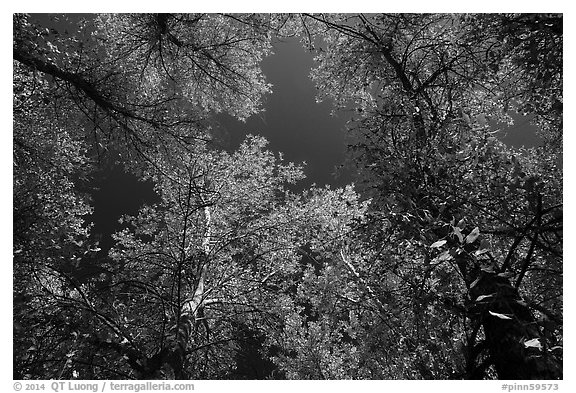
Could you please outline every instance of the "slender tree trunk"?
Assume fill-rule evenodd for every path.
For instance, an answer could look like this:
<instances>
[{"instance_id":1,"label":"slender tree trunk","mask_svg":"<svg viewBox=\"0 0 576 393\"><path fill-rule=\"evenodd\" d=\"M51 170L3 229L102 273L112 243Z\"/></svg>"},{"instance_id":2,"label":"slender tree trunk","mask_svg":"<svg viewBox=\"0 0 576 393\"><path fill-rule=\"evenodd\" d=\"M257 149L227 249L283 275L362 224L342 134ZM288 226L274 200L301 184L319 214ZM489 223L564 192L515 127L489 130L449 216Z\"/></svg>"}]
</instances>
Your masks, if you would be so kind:
<instances>
[{"instance_id":1,"label":"slender tree trunk","mask_svg":"<svg viewBox=\"0 0 576 393\"><path fill-rule=\"evenodd\" d=\"M187 364L187 355L189 351L192 338L192 333L201 321L205 322L203 318L203 309L205 298L205 286L208 256L210 252L210 242L212 227L210 207L206 206L204 210L205 220L205 230L202 241L202 250L198 263L200 267L196 286L186 295L176 324L173 328L173 333L169 339L169 344L155 355L145 360L145 367L138 374L138 379L154 379L164 377L171 379L190 379Z\"/></svg>"}]
</instances>

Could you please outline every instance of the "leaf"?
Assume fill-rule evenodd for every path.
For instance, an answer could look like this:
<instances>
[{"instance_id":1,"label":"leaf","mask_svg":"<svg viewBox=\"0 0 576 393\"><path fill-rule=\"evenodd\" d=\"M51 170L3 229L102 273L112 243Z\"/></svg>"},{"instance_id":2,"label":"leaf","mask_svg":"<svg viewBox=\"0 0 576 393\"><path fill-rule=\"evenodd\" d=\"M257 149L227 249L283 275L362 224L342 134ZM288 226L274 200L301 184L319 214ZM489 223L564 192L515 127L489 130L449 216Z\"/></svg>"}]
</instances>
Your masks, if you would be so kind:
<instances>
[{"instance_id":1,"label":"leaf","mask_svg":"<svg viewBox=\"0 0 576 393\"><path fill-rule=\"evenodd\" d=\"M476 227L467 235L465 240L468 244L472 243L479 237L480 233L479 229L480 228Z\"/></svg>"},{"instance_id":2,"label":"leaf","mask_svg":"<svg viewBox=\"0 0 576 393\"><path fill-rule=\"evenodd\" d=\"M489 314L498 318L506 320L510 320L513 318L507 315L490 311L489 310Z\"/></svg>"},{"instance_id":3,"label":"leaf","mask_svg":"<svg viewBox=\"0 0 576 393\"><path fill-rule=\"evenodd\" d=\"M487 298L493 297L496 294L490 294L488 295L482 295L477 297L475 301L478 302L483 300Z\"/></svg>"},{"instance_id":4,"label":"leaf","mask_svg":"<svg viewBox=\"0 0 576 393\"><path fill-rule=\"evenodd\" d=\"M538 350L542 350L542 346L539 339L537 338L535 338L524 342L524 346L528 348L530 347L540 349Z\"/></svg>"},{"instance_id":5,"label":"leaf","mask_svg":"<svg viewBox=\"0 0 576 393\"><path fill-rule=\"evenodd\" d=\"M481 278L482 277L478 277L475 281L471 283L470 288L471 289L476 285L477 285Z\"/></svg>"},{"instance_id":6,"label":"leaf","mask_svg":"<svg viewBox=\"0 0 576 393\"><path fill-rule=\"evenodd\" d=\"M463 229L465 225L465 219L463 218L455 225L461 229Z\"/></svg>"},{"instance_id":7,"label":"leaf","mask_svg":"<svg viewBox=\"0 0 576 393\"><path fill-rule=\"evenodd\" d=\"M453 227L453 232L458 238L460 243L464 242L463 241L463 236L459 227Z\"/></svg>"},{"instance_id":8,"label":"leaf","mask_svg":"<svg viewBox=\"0 0 576 393\"><path fill-rule=\"evenodd\" d=\"M432 248L439 248L443 246L443 245L447 243L447 241L445 240L441 240L437 241L430 246Z\"/></svg>"},{"instance_id":9,"label":"leaf","mask_svg":"<svg viewBox=\"0 0 576 393\"><path fill-rule=\"evenodd\" d=\"M510 278L514 276L515 274L512 272L504 272L497 274L497 277L508 278Z\"/></svg>"},{"instance_id":10,"label":"leaf","mask_svg":"<svg viewBox=\"0 0 576 393\"><path fill-rule=\"evenodd\" d=\"M449 250L447 250L445 251L435 258L434 258L433 262L441 263L441 262L449 260L452 258L452 255L451 255Z\"/></svg>"}]
</instances>

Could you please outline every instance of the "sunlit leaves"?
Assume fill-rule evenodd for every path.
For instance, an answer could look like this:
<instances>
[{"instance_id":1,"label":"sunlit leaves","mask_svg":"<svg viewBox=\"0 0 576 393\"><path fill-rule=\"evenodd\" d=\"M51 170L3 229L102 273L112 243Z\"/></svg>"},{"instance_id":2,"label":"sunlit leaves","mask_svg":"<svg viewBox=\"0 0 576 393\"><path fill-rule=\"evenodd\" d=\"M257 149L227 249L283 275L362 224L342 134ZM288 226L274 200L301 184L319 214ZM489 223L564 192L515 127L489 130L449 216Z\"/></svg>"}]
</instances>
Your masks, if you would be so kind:
<instances>
[{"instance_id":1,"label":"sunlit leaves","mask_svg":"<svg viewBox=\"0 0 576 393\"><path fill-rule=\"evenodd\" d=\"M57 377L65 362L64 355L74 343L62 340L62 336L70 333L71 328L67 320L70 316L69 310L61 307L60 300L70 294L71 286L62 271L70 271L74 266L82 268L85 254L88 248L88 232L90 225L86 222L92 211L87 202L87 198L78 192L75 182L85 176L89 169L85 144L65 127L74 123L71 118L68 124L59 123L47 99L51 96L49 87L35 75L15 66L13 148L13 207L14 231L13 246L15 251L13 260L14 282L14 325L15 368L20 374L20 378Z\"/></svg>"},{"instance_id":2,"label":"sunlit leaves","mask_svg":"<svg viewBox=\"0 0 576 393\"><path fill-rule=\"evenodd\" d=\"M533 235L540 230L531 226L536 220L543 205L561 215L561 172L551 164L556 156L545 149L514 149L503 144L492 127L495 121L506 122L511 120L506 112L513 105L528 107L527 101L555 102L562 93L527 87L541 82L527 75L548 68L545 62L524 62L533 55L524 50L545 36L549 39L540 49L557 48L558 28L554 23L544 26L533 17L526 15L436 15L307 15L304 21L321 31L324 47L315 47L317 67L311 72L321 98L333 98L338 108L355 109L349 128L353 142L349 153L361 177L360 188L372 198L369 224L364 227L366 242L355 250L361 257L357 270L365 270L373 285L396 282L388 278L396 274L404 285L395 292L395 301L406 305L401 319L415 321L409 336L422 343L423 331L445 325L442 319L427 313L428 309L441 310L454 319L476 318L474 313L469 314L446 294L459 298L484 286L482 275L508 274L511 278L530 265L539 271L541 262L554 267L559 260L561 229L556 227L539 248ZM517 283L527 280L522 288L533 294L532 280L538 277L538 288L554 295L559 288L552 277L545 285L539 273L531 272L528 277L517 278ZM507 313L491 311L490 318L504 321L513 319ZM483 304L491 300L488 294L480 292L470 297ZM525 32L526 43L516 37L516 28ZM558 69L560 54L549 69ZM557 121L559 111L554 111L551 121ZM502 263L508 272L497 272ZM523 103L514 103L513 97L519 97ZM431 370L420 370L426 378ZM548 22L558 19L547 15Z\"/></svg>"},{"instance_id":3,"label":"sunlit leaves","mask_svg":"<svg viewBox=\"0 0 576 393\"><path fill-rule=\"evenodd\" d=\"M447 243L447 241L445 240L440 240L436 242L429 246L432 248L439 248L443 246L443 245Z\"/></svg>"},{"instance_id":4,"label":"sunlit leaves","mask_svg":"<svg viewBox=\"0 0 576 393\"><path fill-rule=\"evenodd\" d=\"M160 94L170 95L172 91L179 92L194 105L204 110L225 111L242 119L261 110L262 95L270 91L270 85L266 83L258 63L271 51L270 32L263 28L266 16L230 16L214 14L111 14L100 16L97 22L100 37L105 39L107 58L121 68L123 74L137 86L141 85L143 94L153 96Z\"/></svg>"},{"instance_id":5,"label":"sunlit leaves","mask_svg":"<svg viewBox=\"0 0 576 393\"><path fill-rule=\"evenodd\" d=\"M265 148L267 142L262 137L248 137L234 153L198 149L195 156L183 158L167 178L157 177L157 190L162 200L160 204L143 208L137 217L123 219L129 227L115 235L117 245L110 254L123 268L117 277L118 287L130 301L126 302L122 312L131 322L127 327L136 336L142 337L141 345L149 352L167 337L161 333L163 325L171 326L178 317L185 302L199 287L201 279L204 296L201 301L202 312L209 320L201 331L194 331L187 348L194 353L185 360L185 375L200 377L215 377L234 368L233 346L238 337L237 327L240 322L250 329L269 329L270 318L286 313L277 297L297 268L297 239L299 212L281 207L288 195L283 187L302 178L301 168L282 161ZM202 355L205 351L216 354L221 361L205 359ZM210 340L228 342L224 346L211 345ZM146 302L142 302L142 288L147 289ZM197 371L195 364L201 364L204 371ZM206 207L210 212L210 220L206 213ZM205 348L196 353L194 348Z\"/></svg>"},{"instance_id":6,"label":"sunlit leaves","mask_svg":"<svg viewBox=\"0 0 576 393\"><path fill-rule=\"evenodd\" d=\"M458 239L460 243L463 243L464 239L464 238L459 227L453 227L453 233Z\"/></svg>"},{"instance_id":7,"label":"sunlit leaves","mask_svg":"<svg viewBox=\"0 0 576 393\"><path fill-rule=\"evenodd\" d=\"M47 29L18 14L14 15L14 249L16 293L15 309L17 362L25 377L175 377L220 378L233 376L250 332L263 341L254 350L271 359L282 376L295 378L453 378L494 376L482 368L506 355L493 337L501 337L512 354L549 348L553 361L562 351L562 171L550 146L558 148L562 109L561 34L556 16L500 15L397 14L377 15L142 14L102 15L67 34ZM284 35L299 31L307 48L315 52L316 67L311 71L320 100L333 99L337 109L352 109L350 161L358 173L358 187L313 187L298 195L287 190L304 176L302 169L267 150L264 138L249 136L235 152L218 151L211 142L208 120L213 113L224 112L243 120L263 109L263 96L271 91L259 64L271 51L271 40L277 32ZM85 286L61 270L63 266L74 272L102 251L88 239L89 206L76 187L102 153L113 154L125 168L154 182L160 203L142 208L136 216L123 218L109 259L98 260L104 273L87 275ZM541 149L514 149L501 142L493 124L508 120L508 108L534 114L550 145ZM175 350L173 330L191 303L197 306L188 341ZM186 373L178 372L177 356Z\"/></svg>"},{"instance_id":8,"label":"sunlit leaves","mask_svg":"<svg viewBox=\"0 0 576 393\"><path fill-rule=\"evenodd\" d=\"M513 317L505 314L489 311L489 314L497 318L505 320L511 320L512 318Z\"/></svg>"},{"instance_id":9,"label":"sunlit leaves","mask_svg":"<svg viewBox=\"0 0 576 393\"><path fill-rule=\"evenodd\" d=\"M477 297L475 301L478 302L480 302L486 299L492 298L495 294L490 294L488 295L482 295Z\"/></svg>"},{"instance_id":10,"label":"sunlit leaves","mask_svg":"<svg viewBox=\"0 0 576 393\"><path fill-rule=\"evenodd\" d=\"M476 227L467 235L465 239L464 239L466 243L472 243L476 241L480 234L479 228L477 227Z\"/></svg>"},{"instance_id":11,"label":"sunlit leaves","mask_svg":"<svg viewBox=\"0 0 576 393\"><path fill-rule=\"evenodd\" d=\"M529 340L528 340L524 342L524 346L528 348L536 348L540 350L542 350L542 344L541 344L539 339L537 338Z\"/></svg>"}]
</instances>

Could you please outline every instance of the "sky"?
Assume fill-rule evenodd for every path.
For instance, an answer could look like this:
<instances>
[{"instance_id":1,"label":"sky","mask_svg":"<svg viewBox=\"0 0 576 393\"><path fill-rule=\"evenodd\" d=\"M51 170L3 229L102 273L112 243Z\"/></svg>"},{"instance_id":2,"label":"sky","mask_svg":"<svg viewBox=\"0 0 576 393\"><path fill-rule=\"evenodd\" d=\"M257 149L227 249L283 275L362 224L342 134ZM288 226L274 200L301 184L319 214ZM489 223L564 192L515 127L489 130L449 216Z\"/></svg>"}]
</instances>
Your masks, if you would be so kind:
<instances>
[{"instance_id":1,"label":"sky","mask_svg":"<svg viewBox=\"0 0 576 393\"><path fill-rule=\"evenodd\" d=\"M345 153L345 131L346 115L330 116L332 107L330 102L316 103L316 88L308 76L313 65L313 56L303 48L298 39L294 38L275 44L274 50L275 54L264 59L262 69L268 80L273 86L273 94L266 96L265 112L250 117L244 124L227 115L218 115L217 119L233 147L238 146L246 134L258 134L264 136L270 142L269 149L283 152L286 160L296 162L306 162L305 172L308 179L301 184L302 189L314 183L318 185L330 184L336 186L341 186L351 181L350 171L338 171L338 177L334 177L336 167L344 161Z\"/></svg>"},{"instance_id":2,"label":"sky","mask_svg":"<svg viewBox=\"0 0 576 393\"><path fill-rule=\"evenodd\" d=\"M216 115L216 126L220 137L224 139L226 149L232 150L239 146L247 134L263 135L269 142L268 148L277 153L282 152L285 160L300 163L306 163L304 170L307 178L296 186L294 191L300 191L314 183L320 186L327 184L337 187L350 183L352 179L350 171L339 171L339 178L335 177L336 167L344 161L345 151L345 116L330 116L331 102L315 103L316 88L308 76L313 65L313 55L305 50L297 38L275 43L274 53L263 60L262 68L268 82L273 85L273 93L265 97L264 111L242 122L226 114ZM124 173L120 166L107 166L95 174L93 187L97 190L91 194L94 211L92 218L94 224L93 233L103 235L101 245L104 252L112 245L110 234L121 229L118 219L125 214L135 215L141 206L159 201L151 183L139 182L134 176ZM45 26L53 28L62 32L66 30L74 31L73 23L83 17L90 17L90 14L76 14L55 20L48 14L33 14L32 18Z\"/></svg>"},{"instance_id":3,"label":"sky","mask_svg":"<svg viewBox=\"0 0 576 393\"><path fill-rule=\"evenodd\" d=\"M332 107L330 102L315 103L316 88L308 76L313 65L313 56L304 49L297 38L275 44L274 54L264 59L262 67L268 81L273 84L273 93L267 96L265 102L265 111L242 122L226 114L216 115L217 127L229 150L237 148L247 134L263 135L269 142L269 149L277 153L282 152L285 160L299 163L306 162L305 171L307 178L298 185L296 191L306 188L314 183L320 186L328 184L336 188L352 182L352 175L349 170L339 171L340 175L335 177L336 167L345 160L345 115L331 116ZM110 234L121 229L118 219L124 214L136 214L141 206L159 201L152 188L152 184L139 182L134 176L124 173L120 167L108 167L96 175L94 185L98 189L93 195L94 212L93 217L94 225L93 232L103 234L100 247L105 251L112 244Z\"/></svg>"}]
</instances>

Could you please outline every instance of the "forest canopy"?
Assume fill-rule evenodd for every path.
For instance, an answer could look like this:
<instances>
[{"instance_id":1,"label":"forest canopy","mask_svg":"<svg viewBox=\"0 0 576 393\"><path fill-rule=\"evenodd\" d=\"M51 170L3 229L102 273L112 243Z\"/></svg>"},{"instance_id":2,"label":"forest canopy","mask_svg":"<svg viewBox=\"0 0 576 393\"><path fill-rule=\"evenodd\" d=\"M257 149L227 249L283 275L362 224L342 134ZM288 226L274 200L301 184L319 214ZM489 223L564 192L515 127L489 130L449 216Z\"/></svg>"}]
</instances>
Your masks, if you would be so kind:
<instances>
[{"instance_id":1,"label":"forest canopy","mask_svg":"<svg viewBox=\"0 0 576 393\"><path fill-rule=\"evenodd\" d=\"M563 379L563 204L562 200L563 20L560 14L153 14L43 15L13 14L13 377L19 379ZM332 101L335 113L349 113L347 161L354 173L354 183L340 188L312 186L298 192L294 186L306 178L306 169L271 150L265 137L249 134L236 150L223 149L213 129L221 112L243 121L266 110L266 95L275 94L260 65L284 39L296 37L315 60L310 76L317 90L317 101ZM94 226L95 176L111 163L154 188L157 199L140 207L136 214L123 214L116 233L98 233ZM505 145L497 131L524 115L536 128L542 143L530 148ZM111 247L100 242L104 234L113 237Z\"/></svg>"}]
</instances>

